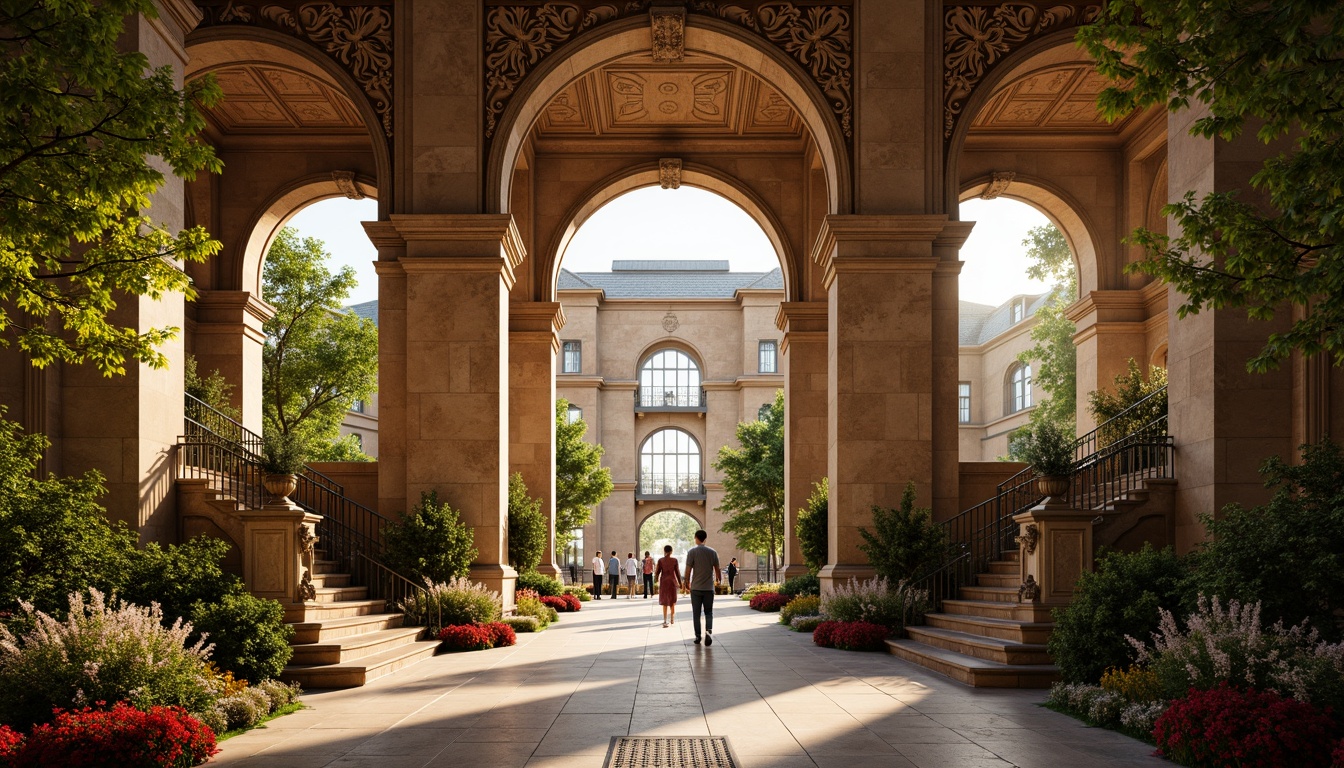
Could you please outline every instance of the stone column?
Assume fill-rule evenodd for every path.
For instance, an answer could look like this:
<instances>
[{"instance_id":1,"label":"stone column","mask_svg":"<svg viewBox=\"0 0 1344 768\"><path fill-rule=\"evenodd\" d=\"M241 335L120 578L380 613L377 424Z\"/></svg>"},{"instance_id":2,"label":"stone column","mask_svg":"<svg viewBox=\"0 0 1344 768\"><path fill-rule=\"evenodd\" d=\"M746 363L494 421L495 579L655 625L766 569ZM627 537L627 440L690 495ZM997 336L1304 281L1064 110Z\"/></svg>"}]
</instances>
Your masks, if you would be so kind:
<instances>
[{"instance_id":1,"label":"stone column","mask_svg":"<svg viewBox=\"0 0 1344 768\"><path fill-rule=\"evenodd\" d=\"M381 405L401 412L382 433L405 428L401 435L387 434L395 468L380 470L380 485L386 478L391 487L380 491L380 498L402 494L403 503L416 504L422 492L434 490L474 528L477 555L470 577L502 593L509 608L517 573L507 564L506 540L509 415L508 294L525 251L510 215L392 214L389 222L365 225L380 249L380 264L393 258L398 268L380 265L380 297L399 293L398 318L382 315L380 338L394 343L380 351L380 365L403 354L401 371L381 370L379 383L386 386Z\"/></svg>"},{"instance_id":2,"label":"stone column","mask_svg":"<svg viewBox=\"0 0 1344 768\"><path fill-rule=\"evenodd\" d=\"M1251 321L1243 308L1209 309L1181 318L1176 313L1186 299L1172 287L1169 297L1168 381L1169 427L1179 459L1176 498L1176 550L1184 552L1206 537L1198 513L1218 513L1227 503L1258 504L1269 499L1257 469L1269 455L1292 457L1296 452L1293 430L1293 382L1291 362L1269 373L1248 373L1245 362L1262 348L1269 333L1288 329L1292 313L1285 308L1271 321ZM1188 135L1189 125L1204 113L1196 107L1168 117L1169 198L1178 201L1190 190L1197 196L1240 188L1243 201L1259 201L1247 188L1248 178L1261 168L1264 158L1280 151L1280 146L1260 144L1252 131L1232 142L1206 140Z\"/></svg>"},{"instance_id":3,"label":"stone column","mask_svg":"<svg viewBox=\"0 0 1344 768\"><path fill-rule=\"evenodd\" d=\"M1082 435L1095 428L1096 424L1088 408L1088 393L1097 390L1113 390L1114 377L1127 373L1129 359L1134 358L1146 375L1148 369L1146 300L1141 290L1092 291L1069 308L1068 317L1077 325L1073 338L1077 351L1076 373L1077 391L1076 421L1078 434Z\"/></svg>"},{"instance_id":4,"label":"stone column","mask_svg":"<svg viewBox=\"0 0 1344 768\"><path fill-rule=\"evenodd\" d=\"M1072 508L1050 496L1044 503L1014 517L1021 527L1019 542L1021 558L1021 577L1024 585L1020 592L1020 603L1050 608L1065 606L1071 602L1077 582L1082 573L1093 569L1093 541L1092 522L1096 513Z\"/></svg>"},{"instance_id":5,"label":"stone column","mask_svg":"<svg viewBox=\"0 0 1344 768\"><path fill-rule=\"evenodd\" d=\"M812 259L822 268L828 297L828 475L830 479L829 562L821 573L825 589L853 577L868 577L874 573L860 549L860 527L871 527L871 506L897 506L907 482L915 483L918 504L938 507L944 479L957 477L956 451L935 451L938 431L949 424L954 434L946 439L956 446L954 409L949 420L935 415L935 382L945 378L935 370L950 354L940 347L956 343L937 322L943 257L957 246L971 225L951 222L942 215L881 216L833 215L824 220Z\"/></svg>"},{"instance_id":6,"label":"stone column","mask_svg":"<svg viewBox=\"0 0 1344 768\"><path fill-rule=\"evenodd\" d=\"M264 335L263 324L274 315L274 308L248 291L201 291L197 299L198 306L195 333L195 353L198 374L204 377L217 369L234 388L231 393L232 405L241 411L241 425L258 434L262 433L262 375Z\"/></svg>"},{"instance_id":7,"label":"stone column","mask_svg":"<svg viewBox=\"0 0 1344 768\"><path fill-rule=\"evenodd\" d=\"M521 473L531 496L543 498L543 512L548 519L548 539L545 553L537 571L557 578L561 572L555 562L556 520L555 453L555 360L560 348L559 332L566 320L559 302L513 302L509 307L509 471Z\"/></svg>"},{"instance_id":8,"label":"stone column","mask_svg":"<svg viewBox=\"0 0 1344 768\"><path fill-rule=\"evenodd\" d=\"M826 302L782 302L775 323L783 333L781 348L785 386L785 511L784 534L785 542L783 576L788 578L808 573L796 532L799 512L813 491L813 485L827 476L827 306Z\"/></svg>"}]
</instances>

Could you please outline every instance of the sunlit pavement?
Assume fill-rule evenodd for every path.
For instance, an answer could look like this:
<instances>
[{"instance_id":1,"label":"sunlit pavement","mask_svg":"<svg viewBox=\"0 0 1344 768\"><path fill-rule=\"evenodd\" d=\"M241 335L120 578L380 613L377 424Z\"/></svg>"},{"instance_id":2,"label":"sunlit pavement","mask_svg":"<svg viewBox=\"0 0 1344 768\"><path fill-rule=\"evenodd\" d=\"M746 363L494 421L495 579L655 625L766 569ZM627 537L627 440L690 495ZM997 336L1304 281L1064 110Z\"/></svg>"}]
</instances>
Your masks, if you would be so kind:
<instances>
[{"instance_id":1,"label":"sunlit pavement","mask_svg":"<svg viewBox=\"0 0 1344 768\"><path fill-rule=\"evenodd\" d=\"M1113 732L1092 728L1038 706L1045 692L971 689L887 655L816 648L807 634L792 633L774 622L778 615L753 612L740 600L718 597L713 647L693 645L688 601L683 597L674 627L664 629L655 599L593 601L539 634L520 634L516 647L437 656L357 689L308 693L303 699L309 708L224 742L213 764L302 768L337 766L388 768L450 766L601 768L613 736L726 736L743 768L863 768L1117 767L1171 765L1153 756L1151 747Z\"/></svg>"}]
</instances>

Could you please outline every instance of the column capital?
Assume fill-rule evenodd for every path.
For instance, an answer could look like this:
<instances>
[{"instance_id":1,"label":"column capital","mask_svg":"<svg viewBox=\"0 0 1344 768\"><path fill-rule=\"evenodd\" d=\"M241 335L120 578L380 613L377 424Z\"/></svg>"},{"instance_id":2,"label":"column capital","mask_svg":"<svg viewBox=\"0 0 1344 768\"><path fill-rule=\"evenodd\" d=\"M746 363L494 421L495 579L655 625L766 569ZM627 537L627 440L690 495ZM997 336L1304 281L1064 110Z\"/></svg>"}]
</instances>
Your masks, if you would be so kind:
<instances>
[{"instance_id":1,"label":"column capital","mask_svg":"<svg viewBox=\"0 0 1344 768\"><path fill-rule=\"evenodd\" d=\"M274 307L255 294L248 291L218 290L204 290L199 292L196 302L200 309L198 313L198 322L236 322L250 317L262 323L274 317L276 311Z\"/></svg>"},{"instance_id":2,"label":"column capital","mask_svg":"<svg viewBox=\"0 0 1344 768\"><path fill-rule=\"evenodd\" d=\"M828 301L815 301L809 302L797 301L795 302L781 302L775 320L776 327L787 335L813 332L825 334L828 326Z\"/></svg>"},{"instance_id":3,"label":"column capital","mask_svg":"<svg viewBox=\"0 0 1344 768\"><path fill-rule=\"evenodd\" d=\"M975 223L952 221L945 215L829 215L824 219L813 246L811 259L823 269L823 286L829 288L839 272L910 271L935 271L942 259L935 249L960 248Z\"/></svg>"},{"instance_id":4,"label":"column capital","mask_svg":"<svg viewBox=\"0 0 1344 768\"><path fill-rule=\"evenodd\" d=\"M364 222L365 232L380 250L405 249L395 257L405 272L432 272L453 271L476 272L499 269L510 289L514 282L514 270L520 266L527 252L513 217L509 214L390 214L388 221Z\"/></svg>"},{"instance_id":5,"label":"column capital","mask_svg":"<svg viewBox=\"0 0 1344 768\"><path fill-rule=\"evenodd\" d=\"M554 353L559 353L560 349L559 333L566 323L566 318L560 302L511 302L509 306L509 334L511 343L531 339L548 341Z\"/></svg>"}]
</instances>

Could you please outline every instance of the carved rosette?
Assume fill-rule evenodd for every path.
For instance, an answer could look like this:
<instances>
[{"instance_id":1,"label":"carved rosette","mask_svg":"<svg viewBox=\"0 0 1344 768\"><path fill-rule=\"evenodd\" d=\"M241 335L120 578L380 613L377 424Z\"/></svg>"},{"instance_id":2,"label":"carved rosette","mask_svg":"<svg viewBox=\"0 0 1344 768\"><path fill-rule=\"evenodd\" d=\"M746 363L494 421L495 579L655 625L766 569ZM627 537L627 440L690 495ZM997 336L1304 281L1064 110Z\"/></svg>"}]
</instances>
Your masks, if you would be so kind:
<instances>
[{"instance_id":1,"label":"carved rosette","mask_svg":"<svg viewBox=\"0 0 1344 768\"><path fill-rule=\"evenodd\" d=\"M655 57L659 56L659 14L668 12L650 0L552 0L486 0L485 41L485 136L490 140L498 129L498 121L523 79L561 46L591 28L610 21L650 12L655 34ZM846 138L852 140L853 25L851 0L820 2L813 0L720 2L716 0L690 0L685 7L691 12L719 18L741 25L762 37L800 64L827 98Z\"/></svg>"},{"instance_id":2,"label":"carved rosette","mask_svg":"<svg viewBox=\"0 0 1344 768\"><path fill-rule=\"evenodd\" d=\"M287 2L241 2L237 0L196 0L204 17L199 27L242 25L271 29L295 36L315 46L349 73L362 90L364 96L379 116L385 136L390 140L393 135L393 34L392 0L328 0L321 2L294 0Z\"/></svg>"},{"instance_id":3,"label":"carved rosette","mask_svg":"<svg viewBox=\"0 0 1344 768\"><path fill-rule=\"evenodd\" d=\"M1043 35L1088 24L1100 17L1101 4L1096 2L995 2L989 0L944 5L944 139L950 140L969 98L988 73L1013 52Z\"/></svg>"}]
</instances>

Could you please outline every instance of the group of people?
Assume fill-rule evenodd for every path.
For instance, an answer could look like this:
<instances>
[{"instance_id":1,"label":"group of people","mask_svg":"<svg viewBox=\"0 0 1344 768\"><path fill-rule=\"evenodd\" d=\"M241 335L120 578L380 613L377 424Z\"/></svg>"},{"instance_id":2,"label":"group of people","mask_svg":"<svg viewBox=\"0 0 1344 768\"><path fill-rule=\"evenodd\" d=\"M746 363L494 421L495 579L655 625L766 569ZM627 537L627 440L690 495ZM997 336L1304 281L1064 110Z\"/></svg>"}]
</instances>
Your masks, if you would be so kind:
<instances>
[{"instance_id":1,"label":"group of people","mask_svg":"<svg viewBox=\"0 0 1344 768\"><path fill-rule=\"evenodd\" d=\"M623 562L614 549L607 558L599 549L592 560L594 599L602 599L605 583L611 599L617 599L622 574L627 579L627 599L634 599L636 578L643 573L643 598L647 598L656 591L663 614L663 628L675 624L675 609L679 594L684 590L690 593L694 642L712 646L713 607L715 587L724 579L717 552L705 544L708 535L703 529L695 532L696 545L687 552L684 572L673 555L673 547L665 544L662 557L655 562L650 552L646 550L641 562L630 551ZM737 573L737 560L733 558L727 568L730 592ZM702 636L701 625L702 614L704 618L704 631Z\"/></svg>"}]
</instances>

